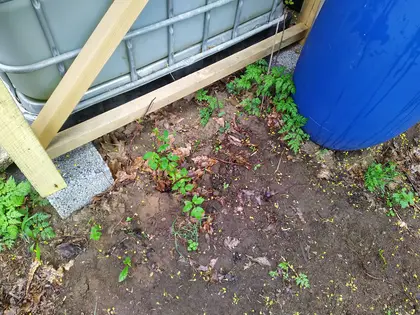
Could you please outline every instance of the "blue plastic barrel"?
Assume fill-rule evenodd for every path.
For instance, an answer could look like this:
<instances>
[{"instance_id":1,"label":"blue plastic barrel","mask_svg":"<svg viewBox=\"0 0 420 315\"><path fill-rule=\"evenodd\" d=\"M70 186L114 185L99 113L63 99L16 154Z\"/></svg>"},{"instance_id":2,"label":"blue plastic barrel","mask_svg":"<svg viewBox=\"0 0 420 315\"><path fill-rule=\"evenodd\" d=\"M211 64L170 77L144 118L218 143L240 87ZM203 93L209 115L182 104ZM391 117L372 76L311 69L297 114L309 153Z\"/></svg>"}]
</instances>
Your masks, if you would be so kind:
<instances>
[{"instance_id":1,"label":"blue plastic barrel","mask_svg":"<svg viewBox=\"0 0 420 315\"><path fill-rule=\"evenodd\" d=\"M305 129L313 141L328 148L340 150L353 150L368 147L386 141L410 128L420 120L420 0L327 0L320 13L302 51L294 76L297 91L295 99L301 113L309 119Z\"/></svg>"}]
</instances>

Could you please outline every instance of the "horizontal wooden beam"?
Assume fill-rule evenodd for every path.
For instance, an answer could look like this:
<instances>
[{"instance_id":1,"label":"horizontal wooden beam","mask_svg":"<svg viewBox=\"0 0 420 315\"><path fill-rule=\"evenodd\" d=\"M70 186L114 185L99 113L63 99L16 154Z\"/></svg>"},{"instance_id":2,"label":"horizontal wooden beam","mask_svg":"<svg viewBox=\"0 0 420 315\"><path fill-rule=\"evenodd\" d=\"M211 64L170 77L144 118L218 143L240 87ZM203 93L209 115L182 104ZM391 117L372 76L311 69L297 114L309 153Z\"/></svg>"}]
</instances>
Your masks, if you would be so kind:
<instances>
[{"instance_id":1,"label":"horizontal wooden beam","mask_svg":"<svg viewBox=\"0 0 420 315\"><path fill-rule=\"evenodd\" d=\"M0 144L8 153L11 158L41 196L45 197L66 187L65 183L52 161L33 133L31 128L14 102L3 82L0 79Z\"/></svg>"},{"instance_id":2,"label":"horizontal wooden beam","mask_svg":"<svg viewBox=\"0 0 420 315\"><path fill-rule=\"evenodd\" d=\"M305 35L307 28L302 24L298 24L284 31L283 41L281 43L282 32L213 64L165 86L102 114L59 133L48 148L47 151L51 157L56 157L61 155L106 134L131 122L145 115L148 108L151 103L148 113L155 111L215 82L270 54L273 46L278 50L302 39Z\"/></svg>"},{"instance_id":3,"label":"horizontal wooden beam","mask_svg":"<svg viewBox=\"0 0 420 315\"><path fill-rule=\"evenodd\" d=\"M48 100L37 118L32 125L32 129L43 146L47 147L74 109L93 82L139 15L149 0L114 0L106 13L56 88Z\"/></svg>"}]
</instances>

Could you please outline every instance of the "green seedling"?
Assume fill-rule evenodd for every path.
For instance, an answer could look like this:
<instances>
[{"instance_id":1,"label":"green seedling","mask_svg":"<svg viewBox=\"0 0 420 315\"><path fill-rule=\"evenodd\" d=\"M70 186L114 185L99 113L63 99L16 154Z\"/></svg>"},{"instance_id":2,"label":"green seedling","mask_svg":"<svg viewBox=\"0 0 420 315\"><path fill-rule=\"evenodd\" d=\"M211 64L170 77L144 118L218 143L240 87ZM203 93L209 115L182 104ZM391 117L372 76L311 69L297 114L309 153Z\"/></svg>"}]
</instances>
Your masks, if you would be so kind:
<instances>
[{"instance_id":1,"label":"green seedling","mask_svg":"<svg viewBox=\"0 0 420 315\"><path fill-rule=\"evenodd\" d=\"M90 239L95 241L99 241L102 235L102 231L101 233L102 227L98 224L96 224L91 227L90 235Z\"/></svg>"},{"instance_id":2,"label":"green seedling","mask_svg":"<svg viewBox=\"0 0 420 315\"><path fill-rule=\"evenodd\" d=\"M402 188L402 190L398 192L393 193L392 198L393 202L397 204L402 208L404 209L410 206L410 205L413 206L414 204L414 196L413 192L407 192L407 190L406 188Z\"/></svg>"},{"instance_id":3,"label":"green seedling","mask_svg":"<svg viewBox=\"0 0 420 315\"><path fill-rule=\"evenodd\" d=\"M223 102L219 100L215 97L208 95L207 91L202 89L202 90L197 91L196 96L196 100L203 103L207 103L207 106L203 107L200 111L200 121L202 125L202 126L206 126L215 111L218 111L224 108L224 106Z\"/></svg>"},{"instance_id":4,"label":"green seedling","mask_svg":"<svg viewBox=\"0 0 420 315\"><path fill-rule=\"evenodd\" d=\"M223 185L223 189L225 190L229 188L230 185L228 183L224 183Z\"/></svg>"},{"instance_id":5,"label":"green seedling","mask_svg":"<svg viewBox=\"0 0 420 315\"><path fill-rule=\"evenodd\" d=\"M42 240L47 240L56 236L49 222L50 215L40 212L30 215L30 207L47 204L32 189L30 184L26 181L17 184L11 176L7 181L0 178L0 252L7 248L10 249L15 245L16 241L19 237L29 242L32 242L32 246Z\"/></svg>"},{"instance_id":6,"label":"green seedling","mask_svg":"<svg viewBox=\"0 0 420 315\"><path fill-rule=\"evenodd\" d=\"M295 280L296 285L300 287L301 288L310 288L310 285L309 280L306 274L304 273L297 273L294 268L289 262L285 261L280 263L279 263L276 270L272 271L269 272L269 274L272 278L276 278L280 276L281 275L284 281L289 281L290 279L291 278ZM290 272L293 272L294 276L290 277Z\"/></svg>"},{"instance_id":7,"label":"green seedling","mask_svg":"<svg viewBox=\"0 0 420 315\"><path fill-rule=\"evenodd\" d=\"M132 217L126 217L126 222L130 222L134 219Z\"/></svg>"},{"instance_id":8,"label":"green seedling","mask_svg":"<svg viewBox=\"0 0 420 315\"><path fill-rule=\"evenodd\" d=\"M289 279L289 274L290 264L287 262L280 262L278 266L282 272L283 278L284 279L286 280Z\"/></svg>"},{"instance_id":9,"label":"green seedling","mask_svg":"<svg viewBox=\"0 0 420 315\"><path fill-rule=\"evenodd\" d=\"M192 201L184 201L184 205L183 210L184 213L188 213L191 216L199 220L203 218L205 212L204 209L200 206L204 201L205 199L201 197L194 195L192 199Z\"/></svg>"},{"instance_id":10,"label":"green seedling","mask_svg":"<svg viewBox=\"0 0 420 315\"><path fill-rule=\"evenodd\" d=\"M132 266L131 258L128 256L124 258L123 264L125 265L124 269L120 272L119 277L119 282L123 282L127 277L129 272L129 268L133 267Z\"/></svg>"},{"instance_id":11,"label":"green seedling","mask_svg":"<svg viewBox=\"0 0 420 315\"><path fill-rule=\"evenodd\" d=\"M385 267L386 265L387 267L387 261L384 255L384 251L385 250L381 249L378 251L378 255L383 262Z\"/></svg>"},{"instance_id":12,"label":"green seedling","mask_svg":"<svg viewBox=\"0 0 420 315\"><path fill-rule=\"evenodd\" d=\"M391 162L384 165L380 163L372 163L368 168L365 174L365 185L367 189L371 192L375 192L376 191L384 194L386 185L392 182L400 175L398 171L396 171L396 165Z\"/></svg>"},{"instance_id":13,"label":"green seedling","mask_svg":"<svg viewBox=\"0 0 420 315\"><path fill-rule=\"evenodd\" d=\"M310 285L309 280L306 274L302 273L299 273L297 277L295 279L296 284L301 288L310 288Z\"/></svg>"},{"instance_id":14,"label":"green seedling","mask_svg":"<svg viewBox=\"0 0 420 315\"><path fill-rule=\"evenodd\" d=\"M260 164L256 164L255 166L254 164L253 170L255 171L259 169L262 165Z\"/></svg>"},{"instance_id":15,"label":"green seedling","mask_svg":"<svg viewBox=\"0 0 420 315\"><path fill-rule=\"evenodd\" d=\"M193 240L188 240L188 246L187 248L188 252L195 251L197 251L198 247L198 242L192 241Z\"/></svg>"},{"instance_id":16,"label":"green seedling","mask_svg":"<svg viewBox=\"0 0 420 315\"><path fill-rule=\"evenodd\" d=\"M273 271L270 271L269 274L272 278L276 278L280 276L281 275L284 280L288 280L289 278L289 271L291 267L291 265L286 261L278 264L277 269Z\"/></svg>"},{"instance_id":17,"label":"green seedling","mask_svg":"<svg viewBox=\"0 0 420 315\"><path fill-rule=\"evenodd\" d=\"M40 263L41 261L41 250L38 242L35 243L30 246L30 250L35 253L35 257Z\"/></svg>"},{"instance_id":18,"label":"green seedling","mask_svg":"<svg viewBox=\"0 0 420 315\"><path fill-rule=\"evenodd\" d=\"M166 178L170 180L172 184L172 190L177 191L184 195L193 189L195 185L191 184L192 178L189 177L187 169L179 167L180 157L168 151L170 147L169 133L166 129L161 135L158 129L154 129L154 132L158 141L158 148L156 152L150 151L144 154L143 158L148 161L148 165L152 170L157 171L158 178Z\"/></svg>"}]
</instances>

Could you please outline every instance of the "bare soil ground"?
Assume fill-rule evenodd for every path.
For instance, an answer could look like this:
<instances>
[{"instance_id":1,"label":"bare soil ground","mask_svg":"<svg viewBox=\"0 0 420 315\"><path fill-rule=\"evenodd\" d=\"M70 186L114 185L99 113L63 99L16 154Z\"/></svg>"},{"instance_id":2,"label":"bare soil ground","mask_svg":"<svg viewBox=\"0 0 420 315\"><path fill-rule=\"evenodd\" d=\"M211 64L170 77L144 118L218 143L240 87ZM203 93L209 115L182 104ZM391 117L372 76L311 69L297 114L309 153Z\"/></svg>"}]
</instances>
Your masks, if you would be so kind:
<instances>
[{"instance_id":1,"label":"bare soil ground","mask_svg":"<svg viewBox=\"0 0 420 315\"><path fill-rule=\"evenodd\" d=\"M417 140L418 130L414 128L406 135L375 148L353 153L328 151L308 141L299 155L291 154L275 132L268 127L266 119L239 115L236 102L227 95L222 84L218 83L211 88L212 92L225 102L226 116L213 118L205 128L199 124L198 104L190 98L179 101L139 123L135 122L97 141L97 145L116 177L116 182L112 190L95 198L93 204L64 221L54 216L53 224L58 238L42 246L43 265L35 266L25 243L14 251L0 254L0 314L295 314L420 314L420 224L416 208L400 210L397 217L386 217L387 210L381 199L364 189L363 174L370 162L395 160L412 180L406 184L418 189L420 154ZM198 252L187 252L181 239L175 247L172 225L174 221L183 222L181 197L172 193L158 191L149 173L143 167L133 168L145 152L153 149L152 131L154 127L176 133L174 145L185 150L185 167L201 173L196 192L206 198L204 207L209 218L202 227ZM268 273L284 260L293 265L288 281L284 276L273 278ZM127 279L119 284L118 279L126 255L132 258L132 266ZM99 241L88 240L93 223L101 224L103 234ZM311 288L300 288L292 278L301 273L307 274ZM192 161L197 157L211 159L215 165L211 167ZM230 129L222 134L219 130L225 120L230 122Z\"/></svg>"}]
</instances>

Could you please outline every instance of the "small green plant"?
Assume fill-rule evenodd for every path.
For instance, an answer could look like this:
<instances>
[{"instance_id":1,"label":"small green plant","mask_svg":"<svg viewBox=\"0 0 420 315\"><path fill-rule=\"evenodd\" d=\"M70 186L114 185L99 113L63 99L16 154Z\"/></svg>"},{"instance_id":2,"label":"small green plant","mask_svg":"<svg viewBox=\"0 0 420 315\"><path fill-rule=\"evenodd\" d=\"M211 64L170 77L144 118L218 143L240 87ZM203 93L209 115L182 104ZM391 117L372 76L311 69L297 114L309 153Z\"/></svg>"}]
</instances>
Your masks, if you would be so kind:
<instances>
[{"instance_id":1,"label":"small green plant","mask_svg":"<svg viewBox=\"0 0 420 315\"><path fill-rule=\"evenodd\" d=\"M188 172L186 168L180 168L178 164L180 160L179 156L167 151L170 149L169 131L165 130L162 135L156 127L154 133L158 141L158 148L156 152L149 151L144 154L143 158L148 161L148 165L152 170L157 171L158 178L167 178L172 182L172 191L177 191L184 195L193 189L194 185L191 183L192 179L188 176Z\"/></svg>"},{"instance_id":2,"label":"small green plant","mask_svg":"<svg viewBox=\"0 0 420 315\"><path fill-rule=\"evenodd\" d=\"M283 278L286 280L289 278L289 272L290 264L287 262L280 262L278 266L282 271Z\"/></svg>"},{"instance_id":3,"label":"small green plant","mask_svg":"<svg viewBox=\"0 0 420 315\"><path fill-rule=\"evenodd\" d=\"M224 126L219 128L219 133L222 134L229 131L231 126L229 122L227 121L225 121L224 124Z\"/></svg>"},{"instance_id":4,"label":"small green plant","mask_svg":"<svg viewBox=\"0 0 420 315\"><path fill-rule=\"evenodd\" d=\"M307 119L299 114L293 115L285 114L283 115L285 123L284 126L280 129L279 133L284 135L283 139L285 140L294 153L298 153L302 144L309 139L309 135L304 132L301 128L306 124Z\"/></svg>"},{"instance_id":5,"label":"small green plant","mask_svg":"<svg viewBox=\"0 0 420 315\"><path fill-rule=\"evenodd\" d=\"M371 192L376 192L374 191L380 192L384 195L386 185L395 180L396 177L399 176L399 173L396 169L396 165L391 162L384 165L380 163L372 163L368 168L365 174L365 185L367 189Z\"/></svg>"},{"instance_id":6,"label":"small green plant","mask_svg":"<svg viewBox=\"0 0 420 315\"><path fill-rule=\"evenodd\" d=\"M33 242L32 246L36 244L35 248L39 248L37 257L41 255L38 243L41 240L47 240L56 236L49 222L50 215L40 212L30 215L30 207L46 203L32 190L30 183L26 181L17 184L12 176L6 181L0 177L0 252L6 248L11 249L14 245L17 239L20 237L29 242Z\"/></svg>"},{"instance_id":7,"label":"small green plant","mask_svg":"<svg viewBox=\"0 0 420 315\"><path fill-rule=\"evenodd\" d=\"M286 281L290 281L290 278L294 279L297 286L301 288L310 288L310 285L309 280L306 274L304 273L297 273L294 268L289 262L285 261L279 263L276 270L272 271L269 272L269 274L272 278L276 278L280 276L282 276L283 280ZM290 277L290 272L293 272L294 276Z\"/></svg>"},{"instance_id":8,"label":"small green plant","mask_svg":"<svg viewBox=\"0 0 420 315\"><path fill-rule=\"evenodd\" d=\"M396 192L392 194L392 198L393 202L399 205L400 205L400 207L404 209L410 206L414 205L414 195L412 191L407 192L407 190L406 188L402 188L402 190L398 192Z\"/></svg>"},{"instance_id":9,"label":"small green plant","mask_svg":"<svg viewBox=\"0 0 420 315\"><path fill-rule=\"evenodd\" d=\"M269 274L272 278L276 278L280 276L281 275L284 280L288 280L289 278L289 270L291 269L291 265L286 261L279 263L276 270L272 271L269 272Z\"/></svg>"},{"instance_id":10,"label":"small green plant","mask_svg":"<svg viewBox=\"0 0 420 315\"><path fill-rule=\"evenodd\" d=\"M241 102L241 106L242 105L245 112L249 115L260 117L261 115L260 104L261 106L261 99L259 98L255 98L251 99L247 98Z\"/></svg>"},{"instance_id":11,"label":"small green plant","mask_svg":"<svg viewBox=\"0 0 420 315\"><path fill-rule=\"evenodd\" d=\"M207 103L207 106L203 107L200 111L200 121L202 125L202 126L206 126L212 116L214 112L224 108L224 106L223 102L219 100L215 97L208 95L208 91L202 89L202 90L197 91L196 95L196 99L200 102Z\"/></svg>"},{"instance_id":12,"label":"small green plant","mask_svg":"<svg viewBox=\"0 0 420 315\"><path fill-rule=\"evenodd\" d=\"M126 222L132 222L133 218L131 217L126 217Z\"/></svg>"},{"instance_id":13,"label":"small green plant","mask_svg":"<svg viewBox=\"0 0 420 315\"><path fill-rule=\"evenodd\" d=\"M204 198L194 195L192 199L192 201L184 201L184 205L183 210L184 213L188 213L191 216L199 220L203 218L205 212L204 210L200 205L204 202Z\"/></svg>"},{"instance_id":14,"label":"small green plant","mask_svg":"<svg viewBox=\"0 0 420 315\"><path fill-rule=\"evenodd\" d=\"M188 245L187 249L189 252L193 251L197 251L198 247L198 242L196 242L192 240L188 240Z\"/></svg>"},{"instance_id":15,"label":"small green plant","mask_svg":"<svg viewBox=\"0 0 420 315\"><path fill-rule=\"evenodd\" d=\"M99 241L102 235L102 227L98 224L96 224L91 227L90 235L90 239L92 240Z\"/></svg>"},{"instance_id":16,"label":"small green plant","mask_svg":"<svg viewBox=\"0 0 420 315\"><path fill-rule=\"evenodd\" d=\"M223 189L225 190L229 188L230 184L229 184L225 182L224 184L223 182Z\"/></svg>"},{"instance_id":17,"label":"small green plant","mask_svg":"<svg viewBox=\"0 0 420 315\"><path fill-rule=\"evenodd\" d=\"M385 267L386 265L387 267L387 261L384 255L384 251L385 250L381 249L378 251L378 255L383 262Z\"/></svg>"},{"instance_id":18,"label":"small green plant","mask_svg":"<svg viewBox=\"0 0 420 315\"><path fill-rule=\"evenodd\" d=\"M201 220L194 222L187 220L183 221L179 224L177 224L177 220L175 219L172 224L172 233L174 236L175 248L179 255L183 257L182 253L178 250L179 246L178 241L180 239L185 242L188 251L197 250L199 245L199 241L198 237L201 224Z\"/></svg>"},{"instance_id":19,"label":"small green plant","mask_svg":"<svg viewBox=\"0 0 420 315\"><path fill-rule=\"evenodd\" d=\"M255 166L254 164L253 170L255 171L259 169L262 165L260 164L256 164Z\"/></svg>"},{"instance_id":20,"label":"small green plant","mask_svg":"<svg viewBox=\"0 0 420 315\"><path fill-rule=\"evenodd\" d=\"M128 256L124 259L123 263L125 267L123 269L120 273L119 276L119 282L123 282L127 277L129 272L129 270L132 266L132 262L130 257Z\"/></svg>"},{"instance_id":21,"label":"small green plant","mask_svg":"<svg viewBox=\"0 0 420 315\"><path fill-rule=\"evenodd\" d=\"M281 135L293 152L298 153L301 146L309 137L301 128L306 124L307 119L298 113L297 106L291 96L296 92L291 73L287 73L284 67L274 67L268 71L268 65L265 60L261 60L251 65L247 66L244 74L227 85L228 92L237 94L243 91L254 90L258 98L248 99L241 101L245 112L250 115L261 116L261 96L271 99L268 103L272 104L275 110L282 115L283 127L278 131Z\"/></svg>"},{"instance_id":22,"label":"small green plant","mask_svg":"<svg viewBox=\"0 0 420 315\"><path fill-rule=\"evenodd\" d=\"M301 288L310 288L310 285L309 280L306 274L302 273L299 273L298 276L296 276L295 280L297 285Z\"/></svg>"}]
</instances>

